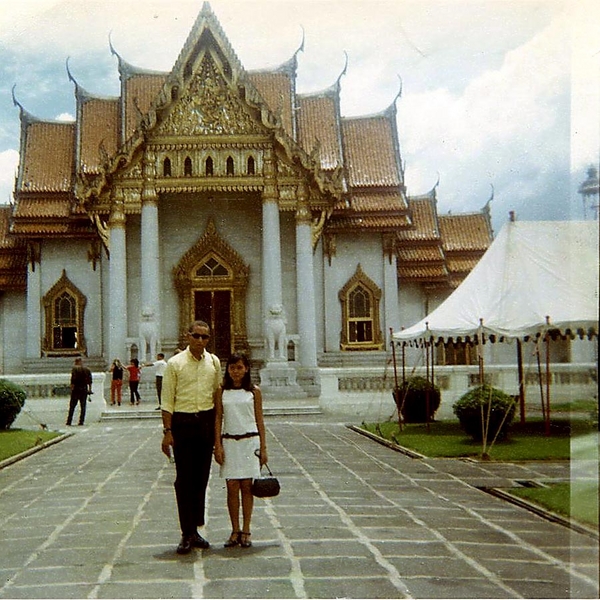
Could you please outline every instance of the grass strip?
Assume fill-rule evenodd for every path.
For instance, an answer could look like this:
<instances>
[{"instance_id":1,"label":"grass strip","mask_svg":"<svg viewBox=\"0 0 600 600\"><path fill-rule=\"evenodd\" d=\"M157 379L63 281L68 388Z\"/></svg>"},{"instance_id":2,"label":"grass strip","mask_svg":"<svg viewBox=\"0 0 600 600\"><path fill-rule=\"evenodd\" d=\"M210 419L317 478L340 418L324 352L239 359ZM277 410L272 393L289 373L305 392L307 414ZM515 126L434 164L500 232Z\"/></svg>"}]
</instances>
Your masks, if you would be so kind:
<instances>
[{"instance_id":1,"label":"grass strip","mask_svg":"<svg viewBox=\"0 0 600 600\"><path fill-rule=\"evenodd\" d=\"M58 432L39 430L10 429L6 430L0 430L0 462L19 454L44 443L63 434Z\"/></svg>"}]
</instances>

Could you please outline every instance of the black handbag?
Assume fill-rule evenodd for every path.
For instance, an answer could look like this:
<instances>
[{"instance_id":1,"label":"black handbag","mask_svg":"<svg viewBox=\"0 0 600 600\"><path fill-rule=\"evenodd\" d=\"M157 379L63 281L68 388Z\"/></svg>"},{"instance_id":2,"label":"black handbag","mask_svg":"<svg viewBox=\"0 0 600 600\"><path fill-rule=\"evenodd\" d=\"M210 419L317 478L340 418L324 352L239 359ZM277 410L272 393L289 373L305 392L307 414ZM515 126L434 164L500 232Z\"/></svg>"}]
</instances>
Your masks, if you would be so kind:
<instances>
[{"instance_id":1,"label":"black handbag","mask_svg":"<svg viewBox=\"0 0 600 600\"><path fill-rule=\"evenodd\" d=\"M267 464L264 464L270 476L266 477L261 477L253 479L252 488L252 493L255 497L264 498L277 496L280 492L280 484L278 479L272 473Z\"/></svg>"}]
</instances>

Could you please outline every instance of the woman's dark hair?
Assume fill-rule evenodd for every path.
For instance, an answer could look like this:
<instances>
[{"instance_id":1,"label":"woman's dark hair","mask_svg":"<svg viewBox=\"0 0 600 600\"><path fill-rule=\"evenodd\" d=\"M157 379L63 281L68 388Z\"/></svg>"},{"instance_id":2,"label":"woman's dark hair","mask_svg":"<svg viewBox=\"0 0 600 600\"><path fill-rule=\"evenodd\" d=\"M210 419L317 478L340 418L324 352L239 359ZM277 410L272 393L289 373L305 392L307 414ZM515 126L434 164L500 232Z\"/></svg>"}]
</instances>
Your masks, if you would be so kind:
<instances>
[{"instance_id":1,"label":"woman's dark hair","mask_svg":"<svg viewBox=\"0 0 600 600\"><path fill-rule=\"evenodd\" d=\"M250 367L249 361L246 355L241 353L234 353L228 358L223 379L223 389L233 389L233 381L228 371L228 366L241 361L247 369L247 370L242 380L241 385L242 389L249 391L253 390L254 386L251 380Z\"/></svg>"},{"instance_id":2,"label":"woman's dark hair","mask_svg":"<svg viewBox=\"0 0 600 600\"><path fill-rule=\"evenodd\" d=\"M137 358L133 358L132 360L131 358L131 362L135 367L139 367L139 360Z\"/></svg>"}]
</instances>

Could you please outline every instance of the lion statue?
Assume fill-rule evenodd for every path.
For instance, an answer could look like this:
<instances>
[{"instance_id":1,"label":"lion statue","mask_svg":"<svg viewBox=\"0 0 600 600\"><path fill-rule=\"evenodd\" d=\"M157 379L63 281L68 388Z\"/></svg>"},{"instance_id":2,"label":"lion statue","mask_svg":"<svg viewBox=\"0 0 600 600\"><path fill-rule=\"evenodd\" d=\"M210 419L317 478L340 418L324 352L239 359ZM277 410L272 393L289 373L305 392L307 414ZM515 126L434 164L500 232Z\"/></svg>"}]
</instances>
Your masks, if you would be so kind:
<instances>
[{"instance_id":1,"label":"lion statue","mask_svg":"<svg viewBox=\"0 0 600 600\"><path fill-rule=\"evenodd\" d=\"M141 310L141 319L139 325L139 337L140 341L139 350L139 359L142 364L149 360L153 360L156 355L158 340L158 329L155 314L152 308L146 307Z\"/></svg>"},{"instance_id":2,"label":"lion statue","mask_svg":"<svg viewBox=\"0 0 600 600\"><path fill-rule=\"evenodd\" d=\"M267 352L267 359L287 360L287 343L286 326L287 322L284 307L279 304L274 304L269 307L268 314L265 323L266 342Z\"/></svg>"}]
</instances>

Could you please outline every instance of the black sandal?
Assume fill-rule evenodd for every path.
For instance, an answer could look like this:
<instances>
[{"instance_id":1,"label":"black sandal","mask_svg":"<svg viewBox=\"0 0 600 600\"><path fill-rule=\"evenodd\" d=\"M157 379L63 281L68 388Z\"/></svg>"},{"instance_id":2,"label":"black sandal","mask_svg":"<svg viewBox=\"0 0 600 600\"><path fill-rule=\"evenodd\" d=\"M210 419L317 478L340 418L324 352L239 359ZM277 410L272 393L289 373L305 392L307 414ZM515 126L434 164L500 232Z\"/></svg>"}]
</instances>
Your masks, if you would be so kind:
<instances>
[{"instance_id":1,"label":"black sandal","mask_svg":"<svg viewBox=\"0 0 600 600\"><path fill-rule=\"evenodd\" d=\"M239 532L233 531L235 532L232 532L229 539L224 543L224 547L227 548L231 548L236 546L240 544L241 542L241 532L237 531Z\"/></svg>"},{"instance_id":2,"label":"black sandal","mask_svg":"<svg viewBox=\"0 0 600 600\"><path fill-rule=\"evenodd\" d=\"M248 548L252 546L252 543L250 539L251 533L249 532L240 532L240 546L243 548Z\"/></svg>"}]
</instances>

